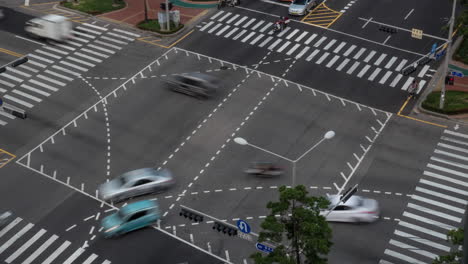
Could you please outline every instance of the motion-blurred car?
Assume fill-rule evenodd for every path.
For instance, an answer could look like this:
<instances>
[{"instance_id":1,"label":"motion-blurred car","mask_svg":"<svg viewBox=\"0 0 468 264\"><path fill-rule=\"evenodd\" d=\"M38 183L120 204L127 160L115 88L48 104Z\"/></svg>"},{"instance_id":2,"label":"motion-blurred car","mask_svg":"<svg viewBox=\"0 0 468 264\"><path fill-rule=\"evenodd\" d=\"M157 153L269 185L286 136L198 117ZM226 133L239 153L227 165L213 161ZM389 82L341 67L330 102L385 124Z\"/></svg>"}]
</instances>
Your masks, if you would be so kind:
<instances>
[{"instance_id":1,"label":"motion-blurred car","mask_svg":"<svg viewBox=\"0 0 468 264\"><path fill-rule=\"evenodd\" d=\"M156 202L149 200L143 200L133 203L129 204L123 207L118 211L102 219L101 224L103 230L103 234L105 238L114 237L127 233L131 231L149 226L153 224L160 218L160 214L158 206Z\"/></svg>"},{"instance_id":2,"label":"motion-blurred car","mask_svg":"<svg viewBox=\"0 0 468 264\"><path fill-rule=\"evenodd\" d=\"M0 215L0 228L2 228L11 222L11 221L13 217L12 218L12 213L9 211L7 211L1 214Z\"/></svg>"},{"instance_id":3,"label":"motion-blurred car","mask_svg":"<svg viewBox=\"0 0 468 264\"><path fill-rule=\"evenodd\" d=\"M174 91L182 93L199 98L207 98L213 96L220 87L220 83L219 79L209 75L201 73L189 73L185 74L175 74L165 80L170 84L170 89Z\"/></svg>"},{"instance_id":4,"label":"motion-blurred car","mask_svg":"<svg viewBox=\"0 0 468 264\"><path fill-rule=\"evenodd\" d=\"M245 173L258 176L271 177L275 176L279 176L283 174L283 170L282 168L277 166L272 163L268 162L255 162L250 165L250 167L245 170Z\"/></svg>"},{"instance_id":5,"label":"motion-blurred car","mask_svg":"<svg viewBox=\"0 0 468 264\"><path fill-rule=\"evenodd\" d=\"M25 29L26 32L33 37L40 38L49 39L60 42L63 42L73 37L72 30L72 24L67 17L51 14L38 18L34 18L26 22Z\"/></svg>"},{"instance_id":6,"label":"motion-blurred car","mask_svg":"<svg viewBox=\"0 0 468 264\"><path fill-rule=\"evenodd\" d=\"M326 217L327 221L334 222L373 222L377 220L379 216L379 206L377 201L373 199L364 198L360 196L353 195L344 204L342 203L340 204ZM338 204L340 197L337 195L331 195L327 197L330 202L329 209L333 208L334 206ZM325 210L321 212L321 215L326 215L330 210Z\"/></svg>"},{"instance_id":7,"label":"motion-blurred car","mask_svg":"<svg viewBox=\"0 0 468 264\"><path fill-rule=\"evenodd\" d=\"M150 193L159 192L167 189L175 183L175 181L171 173L167 170L157 170L153 168L144 168L125 173L110 181L102 184L99 188L100 195L103 200L115 202L125 199Z\"/></svg>"},{"instance_id":8,"label":"motion-blurred car","mask_svg":"<svg viewBox=\"0 0 468 264\"><path fill-rule=\"evenodd\" d=\"M294 0L289 7L288 11L290 15L304 15L312 9L316 7L318 4L318 0Z\"/></svg>"}]
</instances>

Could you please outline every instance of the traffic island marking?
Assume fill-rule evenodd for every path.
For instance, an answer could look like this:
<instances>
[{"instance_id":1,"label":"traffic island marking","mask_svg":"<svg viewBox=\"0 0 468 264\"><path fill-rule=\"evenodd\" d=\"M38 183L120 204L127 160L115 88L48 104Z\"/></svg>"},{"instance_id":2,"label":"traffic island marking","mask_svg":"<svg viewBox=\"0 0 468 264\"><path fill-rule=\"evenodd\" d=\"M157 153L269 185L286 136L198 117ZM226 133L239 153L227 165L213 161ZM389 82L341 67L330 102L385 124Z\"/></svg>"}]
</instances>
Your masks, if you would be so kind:
<instances>
[{"instance_id":1,"label":"traffic island marking","mask_svg":"<svg viewBox=\"0 0 468 264\"><path fill-rule=\"evenodd\" d=\"M0 168L4 167L5 165L11 161L17 157L15 155L8 152L2 149L0 149Z\"/></svg>"},{"instance_id":2,"label":"traffic island marking","mask_svg":"<svg viewBox=\"0 0 468 264\"><path fill-rule=\"evenodd\" d=\"M344 13L336 11L326 6L325 3L321 3L321 4L317 6L314 10L305 16L301 21L309 24L327 28L328 28Z\"/></svg>"}]
</instances>

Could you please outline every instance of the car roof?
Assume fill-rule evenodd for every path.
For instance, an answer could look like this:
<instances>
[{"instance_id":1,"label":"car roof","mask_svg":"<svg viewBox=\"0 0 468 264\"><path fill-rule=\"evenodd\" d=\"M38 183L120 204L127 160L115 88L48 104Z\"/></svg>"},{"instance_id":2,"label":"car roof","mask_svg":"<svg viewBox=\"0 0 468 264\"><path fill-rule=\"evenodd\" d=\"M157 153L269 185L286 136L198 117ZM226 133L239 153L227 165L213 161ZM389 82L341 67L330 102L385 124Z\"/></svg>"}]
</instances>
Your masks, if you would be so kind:
<instances>
[{"instance_id":1,"label":"car roof","mask_svg":"<svg viewBox=\"0 0 468 264\"><path fill-rule=\"evenodd\" d=\"M53 22L59 22L67 20L67 18L63 16L52 14L48 14L50 15L43 16L42 19Z\"/></svg>"},{"instance_id":2,"label":"car roof","mask_svg":"<svg viewBox=\"0 0 468 264\"><path fill-rule=\"evenodd\" d=\"M120 177L124 177L127 181L130 180L136 180L144 178L153 177L166 177L170 176L168 171L164 169L159 171L153 168L141 168L143 169L139 169L127 172L121 175Z\"/></svg>"},{"instance_id":3,"label":"car roof","mask_svg":"<svg viewBox=\"0 0 468 264\"><path fill-rule=\"evenodd\" d=\"M153 208L157 208L158 207L156 203L156 202L149 200L142 200L127 205L122 207L120 210L122 213L126 215L129 214L142 210Z\"/></svg>"},{"instance_id":4,"label":"car roof","mask_svg":"<svg viewBox=\"0 0 468 264\"><path fill-rule=\"evenodd\" d=\"M213 76L198 72L194 72L192 73L187 73L178 75L184 77L188 78L187 77L191 79L195 79L203 81L207 81L212 82L218 80L214 77Z\"/></svg>"},{"instance_id":5,"label":"car roof","mask_svg":"<svg viewBox=\"0 0 468 264\"><path fill-rule=\"evenodd\" d=\"M362 198L361 196L354 195L350 197L344 204L342 203L339 205L355 206L359 205ZM336 205L339 201L340 196L336 195L330 195L329 194L328 199L330 202L331 206Z\"/></svg>"}]
</instances>

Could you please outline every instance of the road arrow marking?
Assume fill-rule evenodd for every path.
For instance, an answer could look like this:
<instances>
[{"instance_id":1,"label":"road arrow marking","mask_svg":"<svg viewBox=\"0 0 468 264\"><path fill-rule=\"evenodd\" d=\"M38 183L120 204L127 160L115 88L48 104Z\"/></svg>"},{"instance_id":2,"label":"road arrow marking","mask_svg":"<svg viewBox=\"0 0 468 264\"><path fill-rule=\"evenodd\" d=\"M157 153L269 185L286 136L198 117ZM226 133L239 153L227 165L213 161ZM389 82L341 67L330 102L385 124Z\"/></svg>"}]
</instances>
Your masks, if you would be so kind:
<instances>
[{"instance_id":1,"label":"road arrow marking","mask_svg":"<svg viewBox=\"0 0 468 264\"><path fill-rule=\"evenodd\" d=\"M86 240L81 248L85 249L85 248L89 247L88 241Z\"/></svg>"},{"instance_id":2,"label":"road arrow marking","mask_svg":"<svg viewBox=\"0 0 468 264\"><path fill-rule=\"evenodd\" d=\"M454 128L456 130L460 129L459 128L459 124L456 124Z\"/></svg>"},{"instance_id":3,"label":"road arrow marking","mask_svg":"<svg viewBox=\"0 0 468 264\"><path fill-rule=\"evenodd\" d=\"M433 69L429 69L428 71L433 72L437 72L437 71Z\"/></svg>"}]
</instances>

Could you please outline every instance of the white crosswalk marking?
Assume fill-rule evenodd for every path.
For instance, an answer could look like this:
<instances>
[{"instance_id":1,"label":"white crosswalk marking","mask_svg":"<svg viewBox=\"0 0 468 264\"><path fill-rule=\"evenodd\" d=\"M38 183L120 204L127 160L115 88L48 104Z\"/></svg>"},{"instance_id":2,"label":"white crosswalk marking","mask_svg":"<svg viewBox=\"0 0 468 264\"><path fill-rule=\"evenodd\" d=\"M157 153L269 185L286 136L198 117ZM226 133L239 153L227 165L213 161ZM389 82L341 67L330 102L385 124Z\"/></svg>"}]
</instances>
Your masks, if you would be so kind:
<instances>
[{"instance_id":1,"label":"white crosswalk marking","mask_svg":"<svg viewBox=\"0 0 468 264\"><path fill-rule=\"evenodd\" d=\"M294 29L296 30L292 30L294 31L290 33L290 34L285 38L289 40L290 39L299 32L299 29Z\"/></svg>"},{"instance_id":2,"label":"white crosswalk marking","mask_svg":"<svg viewBox=\"0 0 468 264\"><path fill-rule=\"evenodd\" d=\"M312 46L316 47L319 47L327 38L328 37L323 37Z\"/></svg>"},{"instance_id":3,"label":"white crosswalk marking","mask_svg":"<svg viewBox=\"0 0 468 264\"><path fill-rule=\"evenodd\" d=\"M290 45L290 43L292 42L288 41L282 45L277 51L278 52L282 52L286 47Z\"/></svg>"},{"instance_id":4,"label":"white crosswalk marking","mask_svg":"<svg viewBox=\"0 0 468 264\"><path fill-rule=\"evenodd\" d=\"M402 70L402 68L406 65L407 61L406 59L403 59L399 64L395 70L398 71L398 72Z\"/></svg>"},{"instance_id":5,"label":"white crosswalk marking","mask_svg":"<svg viewBox=\"0 0 468 264\"><path fill-rule=\"evenodd\" d=\"M318 54L320 50L317 49L313 51L306 59L306 61L311 61L312 59L313 58Z\"/></svg>"},{"instance_id":6,"label":"white crosswalk marking","mask_svg":"<svg viewBox=\"0 0 468 264\"><path fill-rule=\"evenodd\" d=\"M19 82L23 82L23 79L16 77L4 72L5 73L1 73L0 76L2 76L14 81Z\"/></svg>"},{"instance_id":7,"label":"white crosswalk marking","mask_svg":"<svg viewBox=\"0 0 468 264\"><path fill-rule=\"evenodd\" d=\"M361 70L358 74L357 76L360 78L362 78L364 75L368 70L371 66L367 64L361 69Z\"/></svg>"},{"instance_id":8,"label":"white crosswalk marking","mask_svg":"<svg viewBox=\"0 0 468 264\"><path fill-rule=\"evenodd\" d=\"M388 54L381 54L381 56L375 61L374 65L378 66L383 61L387 55Z\"/></svg>"},{"instance_id":9,"label":"white crosswalk marking","mask_svg":"<svg viewBox=\"0 0 468 264\"><path fill-rule=\"evenodd\" d=\"M232 30L225 35L223 36L226 38L228 38L238 30L240 28L233 28Z\"/></svg>"},{"instance_id":10,"label":"white crosswalk marking","mask_svg":"<svg viewBox=\"0 0 468 264\"><path fill-rule=\"evenodd\" d=\"M376 68L373 73L369 76L368 80L371 81L373 81L380 72L381 70L380 68Z\"/></svg>"},{"instance_id":11,"label":"white crosswalk marking","mask_svg":"<svg viewBox=\"0 0 468 264\"><path fill-rule=\"evenodd\" d=\"M95 254L93 254L89 256L82 264L91 264L98 256Z\"/></svg>"},{"instance_id":12,"label":"white crosswalk marking","mask_svg":"<svg viewBox=\"0 0 468 264\"><path fill-rule=\"evenodd\" d=\"M1 246L0 247L0 254L4 252L7 249L16 241L21 237L35 225L31 223L29 223L24 227L12 237Z\"/></svg>"},{"instance_id":13,"label":"white crosswalk marking","mask_svg":"<svg viewBox=\"0 0 468 264\"><path fill-rule=\"evenodd\" d=\"M337 55L336 55L327 63L326 67L328 68L332 67L335 62L341 57Z\"/></svg>"},{"instance_id":14,"label":"white crosswalk marking","mask_svg":"<svg viewBox=\"0 0 468 264\"><path fill-rule=\"evenodd\" d=\"M392 73L391 71L387 71L384 76L383 76L379 82L380 84L384 84L389 77L390 77Z\"/></svg>"},{"instance_id":15,"label":"white crosswalk marking","mask_svg":"<svg viewBox=\"0 0 468 264\"><path fill-rule=\"evenodd\" d=\"M82 25L93 28L103 31L107 31L108 29L108 28L97 26L93 24L85 23L82 24ZM117 31L121 31L123 30L114 29L113 30ZM138 34L137 36L139 36Z\"/></svg>"},{"instance_id":16,"label":"white crosswalk marking","mask_svg":"<svg viewBox=\"0 0 468 264\"><path fill-rule=\"evenodd\" d=\"M360 62L356 62L358 61L354 62L354 64L350 67L346 73L348 74L352 74L357 67L359 66Z\"/></svg>"},{"instance_id":17,"label":"white crosswalk marking","mask_svg":"<svg viewBox=\"0 0 468 264\"><path fill-rule=\"evenodd\" d=\"M429 69L430 67L429 65L425 65L421 70L418 75L419 78L423 77Z\"/></svg>"},{"instance_id":18,"label":"white crosswalk marking","mask_svg":"<svg viewBox=\"0 0 468 264\"><path fill-rule=\"evenodd\" d=\"M14 261L16 259L27 249L35 242L45 233L46 233L46 230L42 229L38 232L31 238L19 248L11 255L5 260L5 262L10 263Z\"/></svg>"},{"instance_id":19,"label":"white crosswalk marking","mask_svg":"<svg viewBox=\"0 0 468 264\"><path fill-rule=\"evenodd\" d=\"M29 82L40 86L55 92L59 90L58 89L49 85L43 83L33 79L31 80L29 80Z\"/></svg>"},{"instance_id":20,"label":"white crosswalk marking","mask_svg":"<svg viewBox=\"0 0 468 264\"><path fill-rule=\"evenodd\" d=\"M10 67L6 67L7 71L10 71L16 74L24 76L29 78L29 77L33 76L32 75L25 73L14 68Z\"/></svg>"},{"instance_id":21,"label":"white crosswalk marking","mask_svg":"<svg viewBox=\"0 0 468 264\"><path fill-rule=\"evenodd\" d=\"M259 27L264 23L266 22L263 20L262 20L260 21L253 26L252 29L253 30L255 30Z\"/></svg>"},{"instance_id":22,"label":"white crosswalk marking","mask_svg":"<svg viewBox=\"0 0 468 264\"><path fill-rule=\"evenodd\" d=\"M46 52L41 50L37 50L34 52L40 53L44 55L48 56L55 59L60 59L63 57L50 53L51 52Z\"/></svg>"},{"instance_id":23,"label":"white crosswalk marking","mask_svg":"<svg viewBox=\"0 0 468 264\"><path fill-rule=\"evenodd\" d=\"M89 41L90 40L86 39L80 37L74 36L73 39L74 40L85 43L89 43ZM70 43L77 46L82 46L82 44L71 42L73 41L68 42ZM79 45L76 45L77 44Z\"/></svg>"},{"instance_id":24,"label":"white crosswalk marking","mask_svg":"<svg viewBox=\"0 0 468 264\"><path fill-rule=\"evenodd\" d=\"M215 15L210 18L213 20L217 18L217 17L224 13L224 12L225 11L222 10L218 11Z\"/></svg>"},{"instance_id":25,"label":"white crosswalk marking","mask_svg":"<svg viewBox=\"0 0 468 264\"><path fill-rule=\"evenodd\" d=\"M15 88L12 92L18 95L20 95L24 97L37 102L41 102L43 100L39 98L31 95L27 93L20 91L16 89Z\"/></svg>"},{"instance_id":26,"label":"white crosswalk marking","mask_svg":"<svg viewBox=\"0 0 468 264\"><path fill-rule=\"evenodd\" d=\"M308 38L305 42L306 45L310 44L312 40L316 38L317 36L317 34L314 34Z\"/></svg>"},{"instance_id":27,"label":"white crosswalk marking","mask_svg":"<svg viewBox=\"0 0 468 264\"><path fill-rule=\"evenodd\" d=\"M466 205L468 204L467 201L464 200L453 196L448 195L438 192L434 191L424 188L420 187L416 187L416 191L418 191L427 194L444 199L458 203L463 204L461 205Z\"/></svg>"},{"instance_id":28,"label":"white crosswalk marking","mask_svg":"<svg viewBox=\"0 0 468 264\"><path fill-rule=\"evenodd\" d=\"M426 80L421 80L418 85L418 88L416 93L419 94L424 86L425 86L426 82Z\"/></svg>"},{"instance_id":29,"label":"white crosswalk marking","mask_svg":"<svg viewBox=\"0 0 468 264\"><path fill-rule=\"evenodd\" d=\"M267 43L273 39L274 38L270 36L262 42L259 46L260 47L264 47Z\"/></svg>"},{"instance_id":30,"label":"white crosswalk marking","mask_svg":"<svg viewBox=\"0 0 468 264\"><path fill-rule=\"evenodd\" d=\"M405 227L424 233L440 238L445 240L447 237L446 235L439 232L436 232L432 230L425 228L412 224L408 223L404 221L399 221L398 224Z\"/></svg>"},{"instance_id":31,"label":"white crosswalk marking","mask_svg":"<svg viewBox=\"0 0 468 264\"><path fill-rule=\"evenodd\" d=\"M221 17L218 21L221 22L231 15L233 13L229 12L228 13Z\"/></svg>"},{"instance_id":32,"label":"white crosswalk marking","mask_svg":"<svg viewBox=\"0 0 468 264\"><path fill-rule=\"evenodd\" d=\"M366 48L362 48L355 54L356 55L352 58L356 60L360 58L363 53L365 52Z\"/></svg>"},{"instance_id":33,"label":"white crosswalk marking","mask_svg":"<svg viewBox=\"0 0 468 264\"><path fill-rule=\"evenodd\" d=\"M346 45L346 42L341 42L335 49L333 52L336 53L340 52L342 48Z\"/></svg>"},{"instance_id":34,"label":"white crosswalk marking","mask_svg":"<svg viewBox=\"0 0 468 264\"><path fill-rule=\"evenodd\" d=\"M300 45L301 44L296 44L286 53L288 56L295 52L295 51Z\"/></svg>"},{"instance_id":35,"label":"white crosswalk marking","mask_svg":"<svg viewBox=\"0 0 468 264\"><path fill-rule=\"evenodd\" d=\"M9 87L14 87L15 85L11 83L0 79L0 84L2 84Z\"/></svg>"},{"instance_id":36,"label":"white crosswalk marking","mask_svg":"<svg viewBox=\"0 0 468 264\"><path fill-rule=\"evenodd\" d=\"M438 256L436 255L424 250L422 250L413 246L408 245L404 243L391 239L389 243L398 247L404 248L416 253L419 254L423 255L432 259L434 259Z\"/></svg>"},{"instance_id":37,"label":"white crosswalk marking","mask_svg":"<svg viewBox=\"0 0 468 264\"><path fill-rule=\"evenodd\" d=\"M4 98L10 100L8 101L14 102L23 106L30 108L31 108L35 105L33 105L25 101L9 95L8 94L4 96Z\"/></svg>"},{"instance_id":38,"label":"white crosswalk marking","mask_svg":"<svg viewBox=\"0 0 468 264\"><path fill-rule=\"evenodd\" d=\"M390 85L391 87L395 87L403 76L402 74L398 74L393 80Z\"/></svg>"},{"instance_id":39,"label":"white crosswalk marking","mask_svg":"<svg viewBox=\"0 0 468 264\"><path fill-rule=\"evenodd\" d=\"M423 174L427 176L428 176L442 180L443 180L463 186L468 187L468 183L466 183L463 181L457 180L443 175L427 171L424 171Z\"/></svg>"},{"instance_id":40,"label":"white crosswalk marking","mask_svg":"<svg viewBox=\"0 0 468 264\"><path fill-rule=\"evenodd\" d=\"M316 64L321 64L330 54L331 53L325 52L316 62Z\"/></svg>"},{"instance_id":41,"label":"white crosswalk marking","mask_svg":"<svg viewBox=\"0 0 468 264\"><path fill-rule=\"evenodd\" d=\"M401 90L405 90L405 91L407 90L409 86L412 82L414 78L415 77L409 77L402 87Z\"/></svg>"},{"instance_id":42,"label":"white crosswalk marking","mask_svg":"<svg viewBox=\"0 0 468 264\"><path fill-rule=\"evenodd\" d=\"M215 34L218 36L221 35L225 31L230 28L230 25L227 25Z\"/></svg>"},{"instance_id":43,"label":"white crosswalk marking","mask_svg":"<svg viewBox=\"0 0 468 264\"><path fill-rule=\"evenodd\" d=\"M441 171L455 175L466 178L468 178L468 174L451 169L450 169L440 166L432 164L428 164L427 167Z\"/></svg>"},{"instance_id":44,"label":"white crosswalk marking","mask_svg":"<svg viewBox=\"0 0 468 264\"><path fill-rule=\"evenodd\" d=\"M86 250L82 248L78 248L70 257L63 262L63 264L70 264L76 260L76 259Z\"/></svg>"},{"instance_id":45,"label":"white crosswalk marking","mask_svg":"<svg viewBox=\"0 0 468 264\"><path fill-rule=\"evenodd\" d=\"M409 257L400 253L387 249L386 249L384 253L384 254L400 259L405 261L409 263L416 264L427 264L427 263L420 261L411 257Z\"/></svg>"},{"instance_id":46,"label":"white crosswalk marking","mask_svg":"<svg viewBox=\"0 0 468 264\"><path fill-rule=\"evenodd\" d=\"M94 67L96 65L76 58L74 57L69 56L69 57L66 58L69 60L71 60L79 63L90 67Z\"/></svg>"},{"instance_id":47,"label":"white crosswalk marking","mask_svg":"<svg viewBox=\"0 0 468 264\"><path fill-rule=\"evenodd\" d=\"M235 20L236 19L241 15L237 14L235 16L230 18L226 23L228 23L228 24Z\"/></svg>"},{"instance_id":48,"label":"white crosswalk marking","mask_svg":"<svg viewBox=\"0 0 468 264\"><path fill-rule=\"evenodd\" d=\"M412 195L412 197L411 198L419 201L424 202L428 204L440 207L448 210L462 214L463 214L465 210L461 208L449 205L450 204L439 202L435 200L427 198L417 195Z\"/></svg>"},{"instance_id":49,"label":"white crosswalk marking","mask_svg":"<svg viewBox=\"0 0 468 264\"><path fill-rule=\"evenodd\" d=\"M449 130L445 129L444 132L445 134L449 134L454 136L461 137L467 139L468 139L468 135L457 132L456 132Z\"/></svg>"},{"instance_id":50,"label":"white crosswalk marking","mask_svg":"<svg viewBox=\"0 0 468 264\"><path fill-rule=\"evenodd\" d=\"M72 74L70 75L80 76L80 74L75 72L59 66L55 65L53 65L52 68L60 70L67 73Z\"/></svg>"},{"instance_id":51,"label":"white crosswalk marking","mask_svg":"<svg viewBox=\"0 0 468 264\"><path fill-rule=\"evenodd\" d=\"M368 63L373 57L376 53L376 51L372 50L364 60L364 62Z\"/></svg>"},{"instance_id":52,"label":"white crosswalk marking","mask_svg":"<svg viewBox=\"0 0 468 264\"><path fill-rule=\"evenodd\" d=\"M85 52L101 57L105 58L109 58L109 56L101 53L97 52L94 51L86 48L82 48L81 51Z\"/></svg>"},{"instance_id":53,"label":"white crosswalk marking","mask_svg":"<svg viewBox=\"0 0 468 264\"><path fill-rule=\"evenodd\" d=\"M268 22L260 31L261 33L262 31L262 33L273 25L273 23L272 22Z\"/></svg>"},{"instance_id":54,"label":"white crosswalk marking","mask_svg":"<svg viewBox=\"0 0 468 264\"><path fill-rule=\"evenodd\" d=\"M45 92L41 90L30 86L26 84L21 84L20 87L21 87L28 90L42 95L47 97L50 96L50 93Z\"/></svg>"},{"instance_id":55,"label":"white crosswalk marking","mask_svg":"<svg viewBox=\"0 0 468 264\"><path fill-rule=\"evenodd\" d=\"M425 213L430 214L437 216L441 218L447 219L456 222L460 223L462 219L458 217L453 216L445 213L439 212L429 208L411 203L408 203L408 208L411 208Z\"/></svg>"},{"instance_id":56,"label":"white crosswalk marking","mask_svg":"<svg viewBox=\"0 0 468 264\"><path fill-rule=\"evenodd\" d=\"M347 64L350 60L351 59L346 58L336 69L337 71L341 71Z\"/></svg>"},{"instance_id":57,"label":"white crosswalk marking","mask_svg":"<svg viewBox=\"0 0 468 264\"><path fill-rule=\"evenodd\" d=\"M425 184L430 186L435 187L448 191L466 196L468 196L468 192L463 190L452 187L445 185L433 182L423 179L422 180L421 178L420 183Z\"/></svg>"},{"instance_id":58,"label":"white crosswalk marking","mask_svg":"<svg viewBox=\"0 0 468 264\"><path fill-rule=\"evenodd\" d=\"M350 55L352 51L356 48L356 45L353 45L349 48L348 49L344 54L344 56L346 56Z\"/></svg>"},{"instance_id":59,"label":"white crosswalk marking","mask_svg":"<svg viewBox=\"0 0 468 264\"><path fill-rule=\"evenodd\" d=\"M114 28L111 30L122 33L135 37L140 37L140 35L138 34L123 30L115 28Z\"/></svg>"},{"instance_id":60,"label":"white crosswalk marking","mask_svg":"<svg viewBox=\"0 0 468 264\"><path fill-rule=\"evenodd\" d=\"M294 40L298 42L301 40L309 33L305 31Z\"/></svg>"},{"instance_id":61,"label":"white crosswalk marking","mask_svg":"<svg viewBox=\"0 0 468 264\"><path fill-rule=\"evenodd\" d=\"M115 51L100 47L101 46L92 45L94 44L89 44L88 47L96 49L110 54L115 54Z\"/></svg>"},{"instance_id":62,"label":"white crosswalk marking","mask_svg":"<svg viewBox=\"0 0 468 264\"><path fill-rule=\"evenodd\" d=\"M210 34L216 30L224 24L217 24L209 30L208 33L210 33Z\"/></svg>"},{"instance_id":63,"label":"white crosswalk marking","mask_svg":"<svg viewBox=\"0 0 468 264\"><path fill-rule=\"evenodd\" d=\"M246 30L243 29L243 30L234 37L233 40L237 40L239 38L248 31Z\"/></svg>"},{"instance_id":64,"label":"white crosswalk marking","mask_svg":"<svg viewBox=\"0 0 468 264\"><path fill-rule=\"evenodd\" d=\"M25 69L26 69L32 72L37 73L40 71L36 69L25 65L26 64L22 64L18 67Z\"/></svg>"},{"instance_id":65,"label":"white crosswalk marking","mask_svg":"<svg viewBox=\"0 0 468 264\"><path fill-rule=\"evenodd\" d=\"M30 54L27 56L33 58L49 63L54 63L54 61L44 58L40 56L38 56L34 54Z\"/></svg>"},{"instance_id":66,"label":"white crosswalk marking","mask_svg":"<svg viewBox=\"0 0 468 264\"><path fill-rule=\"evenodd\" d=\"M385 66L386 69L389 69L394 63L397 59L398 58L394 56L394 58L393 56Z\"/></svg>"},{"instance_id":67,"label":"white crosswalk marking","mask_svg":"<svg viewBox=\"0 0 468 264\"><path fill-rule=\"evenodd\" d=\"M247 19L249 18L246 16L244 16L244 17L237 21L234 25L237 26L239 25Z\"/></svg>"},{"instance_id":68,"label":"white crosswalk marking","mask_svg":"<svg viewBox=\"0 0 468 264\"><path fill-rule=\"evenodd\" d=\"M112 44L98 40L97 40L94 42L105 46L106 46L117 49L117 50L121 50L122 48L113 44ZM92 45L87 45L90 46Z\"/></svg>"},{"instance_id":69,"label":"white crosswalk marking","mask_svg":"<svg viewBox=\"0 0 468 264\"><path fill-rule=\"evenodd\" d=\"M73 78L71 78L67 76L60 74L50 70L45 70L45 73L49 73L47 74L53 75L57 77L61 78L68 81L73 81Z\"/></svg>"},{"instance_id":70,"label":"white crosswalk marking","mask_svg":"<svg viewBox=\"0 0 468 264\"><path fill-rule=\"evenodd\" d=\"M290 27L287 27L281 31L281 32L276 36L281 37L287 33L290 29Z\"/></svg>"},{"instance_id":71,"label":"white crosswalk marking","mask_svg":"<svg viewBox=\"0 0 468 264\"><path fill-rule=\"evenodd\" d=\"M268 47L269 50L273 50L273 48L277 46L281 41L281 39L277 39L275 42Z\"/></svg>"},{"instance_id":72,"label":"white crosswalk marking","mask_svg":"<svg viewBox=\"0 0 468 264\"><path fill-rule=\"evenodd\" d=\"M37 61L28 60L28 64L29 63L42 68L46 68L46 65L36 62Z\"/></svg>"},{"instance_id":73,"label":"white crosswalk marking","mask_svg":"<svg viewBox=\"0 0 468 264\"><path fill-rule=\"evenodd\" d=\"M253 45L259 41L262 37L265 37L263 36L265 35L261 34L254 39L254 40L249 43L249 44Z\"/></svg>"},{"instance_id":74,"label":"white crosswalk marking","mask_svg":"<svg viewBox=\"0 0 468 264\"><path fill-rule=\"evenodd\" d=\"M255 34L255 32L251 32L251 33L246 36L246 37L241 40L241 42L245 43L247 41Z\"/></svg>"},{"instance_id":75,"label":"white crosswalk marking","mask_svg":"<svg viewBox=\"0 0 468 264\"><path fill-rule=\"evenodd\" d=\"M56 48L54 48L50 46L44 46L44 48L55 52L60 54L67 55L69 52L64 51Z\"/></svg>"},{"instance_id":76,"label":"white crosswalk marking","mask_svg":"<svg viewBox=\"0 0 468 264\"><path fill-rule=\"evenodd\" d=\"M62 244L50 255L49 256L42 264L49 264L53 262L71 243L72 242L66 241Z\"/></svg>"},{"instance_id":77,"label":"white crosswalk marking","mask_svg":"<svg viewBox=\"0 0 468 264\"><path fill-rule=\"evenodd\" d=\"M50 246L58 237L57 235L53 235L43 244L32 253L26 260L21 263L24 264L29 264L33 262L36 258Z\"/></svg>"},{"instance_id":78,"label":"white crosswalk marking","mask_svg":"<svg viewBox=\"0 0 468 264\"><path fill-rule=\"evenodd\" d=\"M403 215L403 216L429 224L441 228L448 230L455 229L455 227L447 224L445 224L439 221L432 220L426 217L424 217L414 214L408 212L404 212Z\"/></svg>"},{"instance_id":79,"label":"white crosswalk marking","mask_svg":"<svg viewBox=\"0 0 468 264\"><path fill-rule=\"evenodd\" d=\"M7 91L7 90L0 87L0 93L6 93Z\"/></svg>"},{"instance_id":80,"label":"white crosswalk marking","mask_svg":"<svg viewBox=\"0 0 468 264\"><path fill-rule=\"evenodd\" d=\"M252 18L252 19L248 21L248 22L243 25L243 28L246 28L252 24L256 19L257 18Z\"/></svg>"},{"instance_id":81,"label":"white crosswalk marking","mask_svg":"<svg viewBox=\"0 0 468 264\"><path fill-rule=\"evenodd\" d=\"M298 53L295 58L298 59L299 59L310 49L309 47L305 47L305 48L301 50L302 51Z\"/></svg>"},{"instance_id":82,"label":"white crosswalk marking","mask_svg":"<svg viewBox=\"0 0 468 264\"><path fill-rule=\"evenodd\" d=\"M2 237L9 231L19 223L22 221L22 218L17 217L16 219L11 222L6 226L2 229L0 231L0 238Z\"/></svg>"},{"instance_id":83,"label":"white crosswalk marking","mask_svg":"<svg viewBox=\"0 0 468 264\"><path fill-rule=\"evenodd\" d=\"M438 243L433 242L429 240L421 238L415 235L404 232L397 229L394 233L399 236L409 239L416 242L430 246L444 251L449 252L450 251L450 247L445 246Z\"/></svg>"},{"instance_id":84,"label":"white crosswalk marking","mask_svg":"<svg viewBox=\"0 0 468 264\"><path fill-rule=\"evenodd\" d=\"M75 27L80 30L85 31L89 33L93 33L94 34L99 35L103 32L99 31L93 30L86 27L79 26Z\"/></svg>"},{"instance_id":85,"label":"white crosswalk marking","mask_svg":"<svg viewBox=\"0 0 468 264\"><path fill-rule=\"evenodd\" d=\"M332 45L333 47L333 44L338 40L334 39L330 41L324 48L324 50L327 50L331 48Z\"/></svg>"},{"instance_id":86,"label":"white crosswalk marking","mask_svg":"<svg viewBox=\"0 0 468 264\"><path fill-rule=\"evenodd\" d=\"M39 78L47 81L48 81L48 82L56 84L61 86L65 86L67 84L63 82L61 82L59 81L48 77L40 74L36 76Z\"/></svg>"},{"instance_id":87,"label":"white crosswalk marking","mask_svg":"<svg viewBox=\"0 0 468 264\"><path fill-rule=\"evenodd\" d=\"M90 35L90 34L83 33L79 31L72 30L72 33L75 35L82 36L87 38L94 39L95 37L94 35Z\"/></svg>"}]
</instances>

